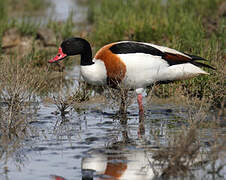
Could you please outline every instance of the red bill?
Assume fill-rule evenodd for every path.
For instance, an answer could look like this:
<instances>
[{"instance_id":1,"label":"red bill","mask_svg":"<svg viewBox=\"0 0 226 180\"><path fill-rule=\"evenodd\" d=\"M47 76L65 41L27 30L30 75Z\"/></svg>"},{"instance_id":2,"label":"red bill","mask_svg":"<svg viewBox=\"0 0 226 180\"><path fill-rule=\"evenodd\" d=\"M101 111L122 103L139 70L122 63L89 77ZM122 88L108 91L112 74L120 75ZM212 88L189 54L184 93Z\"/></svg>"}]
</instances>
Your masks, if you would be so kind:
<instances>
[{"instance_id":1,"label":"red bill","mask_svg":"<svg viewBox=\"0 0 226 180\"><path fill-rule=\"evenodd\" d=\"M67 55L63 53L62 48L60 47L56 56L57 57L55 57L47 62L52 63L53 63L61 60L67 57Z\"/></svg>"}]
</instances>

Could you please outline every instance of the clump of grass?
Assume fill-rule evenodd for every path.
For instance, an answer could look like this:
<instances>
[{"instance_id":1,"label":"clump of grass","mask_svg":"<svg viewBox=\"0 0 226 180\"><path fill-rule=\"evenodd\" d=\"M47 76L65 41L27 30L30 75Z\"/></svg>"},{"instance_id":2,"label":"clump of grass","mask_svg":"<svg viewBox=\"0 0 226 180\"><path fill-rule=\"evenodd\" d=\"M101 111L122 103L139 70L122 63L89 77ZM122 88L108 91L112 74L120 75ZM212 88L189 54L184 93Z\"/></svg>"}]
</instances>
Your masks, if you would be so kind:
<instances>
[{"instance_id":1,"label":"clump of grass","mask_svg":"<svg viewBox=\"0 0 226 180\"><path fill-rule=\"evenodd\" d=\"M0 109L5 113L1 113L0 133L1 133L7 136L14 136L18 137L22 136L23 132L26 132L26 128L31 121L30 116L31 112L34 112L36 108L29 108L34 105L37 101L36 97L36 93L44 86L44 80L42 76L38 73L37 69L32 68L31 64L27 63L22 63L23 59L18 58L15 56L1 56L0 61L0 75L1 73L0 80L0 99L1 103Z\"/></svg>"},{"instance_id":2,"label":"clump of grass","mask_svg":"<svg viewBox=\"0 0 226 180\"><path fill-rule=\"evenodd\" d=\"M119 107L118 113L122 115L126 115L128 106L132 104L134 98L135 92L131 91L130 92L128 87L124 87L123 84L119 84L118 82L117 89L107 87L104 92L107 99L111 100L112 105L111 103L112 108L117 107Z\"/></svg>"},{"instance_id":3,"label":"clump of grass","mask_svg":"<svg viewBox=\"0 0 226 180\"><path fill-rule=\"evenodd\" d=\"M79 82L79 85L75 92L73 93L72 98L74 102L80 103L86 101L88 101L92 95L92 88L90 88L90 86L85 82Z\"/></svg>"},{"instance_id":4,"label":"clump of grass","mask_svg":"<svg viewBox=\"0 0 226 180\"><path fill-rule=\"evenodd\" d=\"M31 135L31 131L30 124L33 120L32 116L36 111L38 107L36 103L37 101L35 93L41 88L43 82L36 70L34 70L30 64L25 64L21 63L21 59L17 58L17 56L11 56L11 58L6 56L1 56L0 59L0 104L0 134L1 134L0 138L1 150L0 154L1 160L5 160L5 168L7 168L7 162L9 157L16 151L24 145L23 140Z\"/></svg>"},{"instance_id":5,"label":"clump of grass","mask_svg":"<svg viewBox=\"0 0 226 180\"><path fill-rule=\"evenodd\" d=\"M32 115L35 114L38 107L32 106L33 107L29 109L31 110L26 109L26 113L24 112L19 112L11 111L1 103L0 112L0 134L1 134L0 138L0 142L1 146L0 155L2 170L4 169L5 173L9 172L8 171L8 166L11 157L16 157L15 164L19 169L26 158L26 153L23 151L25 143L25 140L36 134L35 130L30 124L33 120L33 119Z\"/></svg>"},{"instance_id":6,"label":"clump of grass","mask_svg":"<svg viewBox=\"0 0 226 180\"><path fill-rule=\"evenodd\" d=\"M61 87L62 87L56 95L53 94L52 98L48 99L48 102L54 103L57 108L56 114L57 113L61 113L59 114L63 117L71 111L75 110L76 108L77 110L80 108L78 108L81 104L81 103L85 102L89 100L92 94L92 89L90 89L88 88L86 83L82 82L80 82L78 87L72 92L70 89L70 87L66 88L63 88L61 83Z\"/></svg>"},{"instance_id":7,"label":"clump of grass","mask_svg":"<svg viewBox=\"0 0 226 180\"><path fill-rule=\"evenodd\" d=\"M1 75L0 80L1 81L0 86L1 94L0 92L0 97L8 106L12 111L20 111L20 108L30 102L30 100L34 97L34 93L40 89L41 89L42 84L43 85L39 75L36 70L33 69L30 65L31 64L23 64L17 60L15 56L11 56L0 60L0 67L1 65L0 71Z\"/></svg>"},{"instance_id":8,"label":"clump of grass","mask_svg":"<svg viewBox=\"0 0 226 180\"><path fill-rule=\"evenodd\" d=\"M182 130L178 133L170 135L169 138L168 143L166 147L161 147L159 150L155 151L153 158L155 159L155 161L162 165L161 170L162 168L161 175L166 178L178 176L183 177L193 173L194 170L200 169L204 169L208 164L215 163L220 158L219 154L224 151L224 148L226 141L222 141L222 137L211 137L214 138L208 141L209 146L208 150L200 139L201 134L199 126L195 123L191 123L189 128L187 127L183 127ZM225 166L218 163L217 169L221 170ZM218 172L213 172L216 173Z\"/></svg>"},{"instance_id":9,"label":"clump of grass","mask_svg":"<svg viewBox=\"0 0 226 180\"><path fill-rule=\"evenodd\" d=\"M90 21L93 25L93 31L90 35L90 38L93 43L98 48L110 42L125 40L129 40L149 42L170 47L186 53L195 54L199 55L209 60L211 65L215 67L218 71L205 70L212 74L209 76L201 76L190 80L162 86L156 86L155 93L162 97L168 97L176 95L174 94L188 95L192 98L197 97L200 99L204 98L209 99L209 101L214 107L218 107L224 99L221 92L224 92L224 83L222 79L225 79L225 67L226 62L225 53L226 37L225 28L226 22L224 17L219 15L218 10L224 0L189 0L179 1L169 0L164 2L155 0L151 1L147 0L140 1L128 0L127 1L121 0L116 1L112 0L106 1L94 1L90 2L90 8L89 12L91 17ZM209 25L214 26L214 30L210 30Z\"/></svg>"},{"instance_id":10,"label":"clump of grass","mask_svg":"<svg viewBox=\"0 0 226 180\"><path fill-rule=\"evenodd\" d=\"M198 141L197 133L197 129L193 127L191 127L188 131L184 131L184 132L178 135L173 137L169 142L168 146L165 148L160 149L162 150L157 151L155 155L154 154L154 159L158 160L160 163L165 165L167 166L163 168L163 176L167 176L174 175L179 176L187 174L191 169L190 169L194 163L196 160L197 162L197 156L200 155L200 147L201 147ZM200 161L202 161L201 157L200 159L199 157Z\"/></svg>"},{"instance_id":11,"label":"clump of grass","mask_svg":"<svg viewBox=\"0 0 226 180\"><path fill-rule=\"evenodd\" d=\"M70 110L72 110L72 107L73 101L70 95L66 95L66 97L64 94L64 97L61 93L57 95L58 96L53 95L52 100L53 100L53 104L55 104L57 108L57 109L62 117L66 117L64 116L69 113Z\"/></svg>"},{"instance_id":12,"label":"clump of grass","mask_svg":"<svg viewBox=\"0 0 226 180\"><path fill-rule=\"evenodd\" d=\"M41 72L36 69L28 62L26 58L22 58L16 55L7 56L1 55L0 58L0 117L0 143L1 145L0 158L4 164L4 168L6 172L7 170L9 158L16 155L17 160L23 161L26 156L24 153L18 153L24 146L24 140L31 137L34 133L34 128L30 126L34 119L33 115L36 114L38 108L37 92L39 92L45 84L45 80L41 74ZM18 162L14 162L17 164L22 165Z\"/></svg>"},{"instance_id":13,"label":"clump of grass","mask_svg":"<svg viewBox=\"0 0 226 180\"><path fill-rule=\"evenodd\" d=\"M200 108L194 110L193 106L195 103L188 100L188 116L186 119L186 125L183 125L177 130L172 133L170 133L166 136L167 144L163 145L159 145L160 149L155 151L153 157L155 161L162 165L161 169L162 175L167 178L171 177L192 175L196 170L202 169L207 174L209 170L209 164L215 164L215 169L219 169L213 174L220 172L223 167L225 166L224 161L224 156L222 160L221 154L225 152L225 147L226 141L221 131L220 123L223 113L223 108L218 114L216 118L211 121L207 120L207 116L208 116L205 112L204 101ZM155 138L158 140L158 137ZM218 164L215 163L218 161ZM208 134L205 133L208 132Z\"/></svg>"}]
</instances>

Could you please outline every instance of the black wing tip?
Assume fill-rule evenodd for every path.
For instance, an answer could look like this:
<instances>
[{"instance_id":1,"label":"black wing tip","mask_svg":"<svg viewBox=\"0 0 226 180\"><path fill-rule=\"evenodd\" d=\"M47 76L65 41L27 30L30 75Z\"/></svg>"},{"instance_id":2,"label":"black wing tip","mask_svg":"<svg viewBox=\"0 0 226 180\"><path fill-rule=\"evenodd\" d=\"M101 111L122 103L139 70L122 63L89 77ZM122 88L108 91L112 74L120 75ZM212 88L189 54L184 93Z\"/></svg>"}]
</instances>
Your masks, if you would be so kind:
<instances>
[{"instance_id":1,"label":"black wing tip","mask_svg":"<svg viewBox=\"0 0 226 180\"><path fill-rule=\"evenodd\" d=\"M195 61L191 62L193 64L199 67L204 67L214 70L215 70L217 69L207 64L206 64L199 62L193 62Z\"/></svg>"},{"instance_id":2,"label":"black wing tip","mask_svg":"<svg viewBox=\"0 0 226 180\"><path fill-rule=\"evenodd\" d=\"M185 53L183 54L185 54L190 57L191 57L192 61L191 63L195 65L200 67L204 67L214 70L215 70L217 69L207 64L201 63L202 62L197 62L197 60L204 61L208 61L208 60L202 57L196 55L192 55Z\"/></svg>"}]
</instances>

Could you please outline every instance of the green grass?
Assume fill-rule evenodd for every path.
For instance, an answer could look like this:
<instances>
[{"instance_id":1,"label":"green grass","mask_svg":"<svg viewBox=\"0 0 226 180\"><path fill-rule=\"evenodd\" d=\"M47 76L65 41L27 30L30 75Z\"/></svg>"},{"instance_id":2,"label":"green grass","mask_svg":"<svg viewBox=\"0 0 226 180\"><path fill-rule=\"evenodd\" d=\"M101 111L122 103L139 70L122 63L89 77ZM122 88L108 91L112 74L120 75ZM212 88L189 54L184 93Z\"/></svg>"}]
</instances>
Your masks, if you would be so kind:
<instances>
[{"instance_id":1,"label":"green grass","mask_svg":"<svg viewBox=\"0 0 226 180\"><path fill-rule=\"evenodd\" d=\"M120 0L115 1L113 0L107 1L101 0L103 1L90 1L90 14L93 18L92 19L95 31L92 35L92 37L95 41L97 45L101 46L107 42L128 39L130 40L160 42L174 43L175 39L180 44L175 47L186 50L188 47L196 49L203 43L197 40L205 38L205 33L204 26L202 23L203 18L213 14L217 9L218 0L204 0L192 1L188 0L180 1L168 0L167 3L161 3L161 1L155 0L145 0L141 1L127 0L128 1Z\"/></svg>"},{"instance_id":2,"label":"green grass","mask_svg":"<svg viewBox=\"0 0 226 180\"><path fill-rule=\"evenodd\" d=\"M158 0L145 0L141 1L135 0L107 0L109 1L102 0L90 1L89 15L89 19L93 26L93 30L89 38L97 49L110 42L125 40L130 40L148 42L170 47L184 52L201 56L209 60L208 64L216 67L216 71L204 69L212 74L209 76L202 76L190 80L162 86L156 88L154 92L162 97L168 97L176 94L180 89L180 94L187 95L191 97L196 97L200 99L205 98L215 106L220 106L224 100L224 83L226 56L225 58L226 36L225 28L226 24L226 18L218 16L218 10L222 0L184 0L179 1L169 0L162 2ZM211 29L210 26L214 26L215 29Z\"/></svg>"}]
</instances>

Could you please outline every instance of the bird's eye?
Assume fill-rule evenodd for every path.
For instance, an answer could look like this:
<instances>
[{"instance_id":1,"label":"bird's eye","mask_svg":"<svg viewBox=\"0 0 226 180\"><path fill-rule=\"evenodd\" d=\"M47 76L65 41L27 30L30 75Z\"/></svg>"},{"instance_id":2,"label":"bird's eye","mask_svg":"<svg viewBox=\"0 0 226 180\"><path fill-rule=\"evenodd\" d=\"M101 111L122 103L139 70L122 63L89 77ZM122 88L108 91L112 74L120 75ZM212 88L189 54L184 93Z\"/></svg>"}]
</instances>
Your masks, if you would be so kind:
<instances>
[{"instance_id":1,"label":"bird's eye","mask_svg":"<svg viewBox=\"0 0 226 180\"><path fill-rule=\"evenodd\" d=\"M56 55L59 57L62 55L60 54Z\"/></svg>"}]
</instances>

